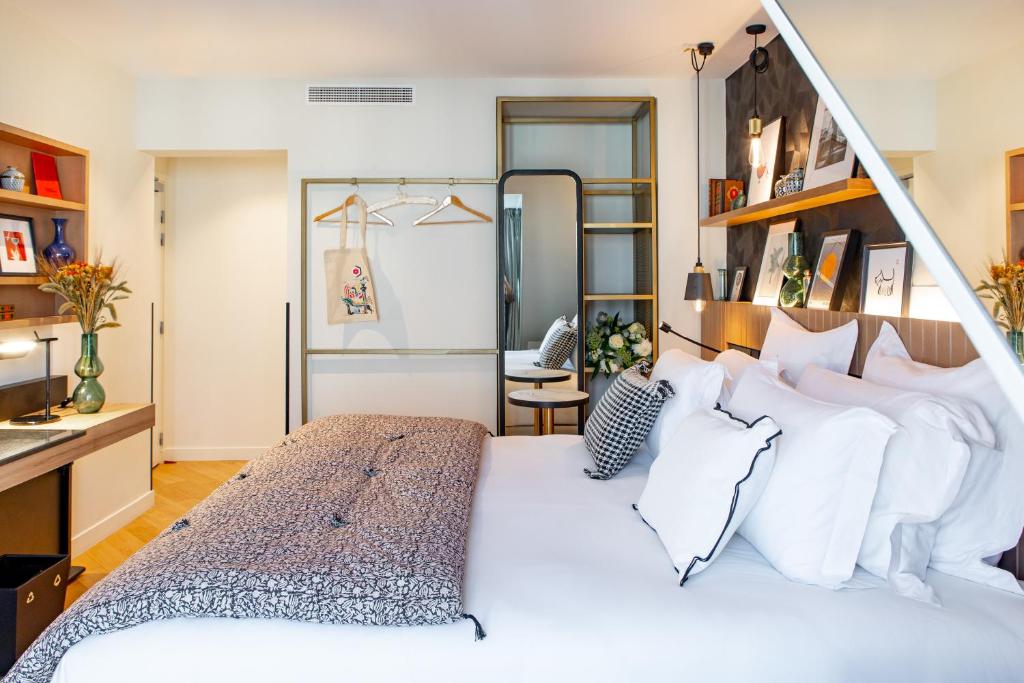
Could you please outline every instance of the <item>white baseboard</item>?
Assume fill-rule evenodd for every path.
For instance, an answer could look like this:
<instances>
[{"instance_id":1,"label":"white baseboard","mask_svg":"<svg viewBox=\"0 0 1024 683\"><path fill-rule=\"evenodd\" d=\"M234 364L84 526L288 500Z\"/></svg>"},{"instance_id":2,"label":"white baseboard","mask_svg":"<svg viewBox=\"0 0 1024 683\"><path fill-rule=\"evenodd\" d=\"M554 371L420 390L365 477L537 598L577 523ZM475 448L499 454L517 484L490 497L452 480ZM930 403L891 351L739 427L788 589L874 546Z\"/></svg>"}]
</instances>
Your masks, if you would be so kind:
<instances>
[{"instance_id":1,"label":"white baseboard","mask_svg":"<svg viewBox=\"0 0 1024 683\"><path fill-rule=\"evenodd\" d=\"M96 544L128 524L153 506L155 501L154 492L150 490L128 504L75 535L71 540L71 556L77 556L86 551Z\"/></svg>"},{"instance_id":2,"label":"white baseboard","mask_svg":"<svg viewBox=\"0 0 1024 683\"><path fill-rule=\"evenodd\" d=\"M230 460L250 460L268 450L269 446L254 446L250 447L171 447L163 449L163 456L165 461L207 461Z\"/></svg>"}]
</instances>

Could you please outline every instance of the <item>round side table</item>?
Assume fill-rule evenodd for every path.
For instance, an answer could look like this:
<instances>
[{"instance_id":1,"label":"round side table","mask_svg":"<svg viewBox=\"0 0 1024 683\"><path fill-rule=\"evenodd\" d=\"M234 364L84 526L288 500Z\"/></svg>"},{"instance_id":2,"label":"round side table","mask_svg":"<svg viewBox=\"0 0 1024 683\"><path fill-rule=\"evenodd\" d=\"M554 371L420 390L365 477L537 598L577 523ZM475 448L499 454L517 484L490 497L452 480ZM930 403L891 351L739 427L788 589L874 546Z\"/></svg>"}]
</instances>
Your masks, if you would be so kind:
<instances>
[{"instance_id":1,"label":"round side table","mask_svg":"<svg viewBox=\"0 0 1024 683\"><path fill-rule=\"evenodd\" d=\"M562 382L571 379L572 373L566 370L558 369L549 369L534 367L532 368L524 368L506 369L505 378L512 381L533 384L534 389L542 389L544 383ZM534 435L542 435L542 412L540 408L534 408Z\"/></svg>"},{"instance_id":2,"label":"round side table","mask_svg":"<svg viewBox=\"0 0 1024 683\"><path fill-rule=\"evenodd\" d=\"M560 408L568 408L575 407L585 404L589 399L589 393L573 390L532 389L533 390L521 390L510 392L508 396L509 402L516 406L529 407L543 411L543 426L540 434L554 434L554 410Z\"/></svg>"}]
</instances>

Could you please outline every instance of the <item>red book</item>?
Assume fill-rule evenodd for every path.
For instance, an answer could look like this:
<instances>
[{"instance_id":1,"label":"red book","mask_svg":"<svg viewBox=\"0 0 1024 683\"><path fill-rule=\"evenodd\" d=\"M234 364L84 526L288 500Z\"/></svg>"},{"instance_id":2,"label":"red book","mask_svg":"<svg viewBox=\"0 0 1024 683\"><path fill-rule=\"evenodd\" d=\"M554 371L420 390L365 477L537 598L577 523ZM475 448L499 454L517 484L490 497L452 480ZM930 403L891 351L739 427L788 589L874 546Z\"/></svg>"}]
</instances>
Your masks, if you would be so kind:
<instances>
[{"instance_id":1,"label":"red book","mask_svg":"<svg viewBox=\"0 0 1024 683\"><path fill-rule=\"evenodd\" d=\"M54 157L42 153L32 152L31 159L37 195L57 199L62 199L62 195Z\"/></svg>"}]
</instances>

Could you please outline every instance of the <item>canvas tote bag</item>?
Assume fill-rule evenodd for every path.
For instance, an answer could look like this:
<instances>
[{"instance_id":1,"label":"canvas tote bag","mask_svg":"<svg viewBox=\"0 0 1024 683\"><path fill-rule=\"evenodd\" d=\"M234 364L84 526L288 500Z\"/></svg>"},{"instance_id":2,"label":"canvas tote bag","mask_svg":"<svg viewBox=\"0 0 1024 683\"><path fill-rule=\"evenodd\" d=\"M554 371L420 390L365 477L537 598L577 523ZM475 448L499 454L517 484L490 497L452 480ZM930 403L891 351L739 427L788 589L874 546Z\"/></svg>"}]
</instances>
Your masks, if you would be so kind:
<instances>
[{"instance_id":1,"label":"canvas tote bag","mask_svg":"<svg viewBox=\"0 0 1024 683\"><path fill-rule=\"evenodd\" d=\"M327 319L329 324L340 324L356 322L378 321L377 303L366 250L367 206L362 198L355 194L352 202L359 212L359 236L358 247L346 248L349 225L347 206L342 214L340 249L325 251L324 256L326 283Z\"/></svg>"}]
</instances>

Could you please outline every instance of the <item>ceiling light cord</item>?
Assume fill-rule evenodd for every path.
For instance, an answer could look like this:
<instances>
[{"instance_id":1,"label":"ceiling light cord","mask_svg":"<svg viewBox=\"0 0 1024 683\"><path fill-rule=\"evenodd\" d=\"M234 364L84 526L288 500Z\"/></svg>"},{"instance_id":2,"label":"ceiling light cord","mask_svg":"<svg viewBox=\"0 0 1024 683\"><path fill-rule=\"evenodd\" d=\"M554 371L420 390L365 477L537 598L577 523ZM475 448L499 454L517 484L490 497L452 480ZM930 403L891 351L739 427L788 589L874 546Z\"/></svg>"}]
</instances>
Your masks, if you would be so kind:
<instances>
[{"instance_id":1,"label":"ceiling light cord","mask_svg":"<svg viewBox=\"0 0 1024 683\"><path fill-rule=\"evenodd\" d=\"M696 74L697 81L696 96L697 115L696 124L696 154L697 158L696 207L697 229L697 266L702 266L700 251L700 225L701 209L700 205L701 197L701 180L700 176L701 154L701 116L700 93L700 73L706 64L707 54L702 54L698 65L698 49L691 49L691 64Z\"/></svg>"}]
</instances>

